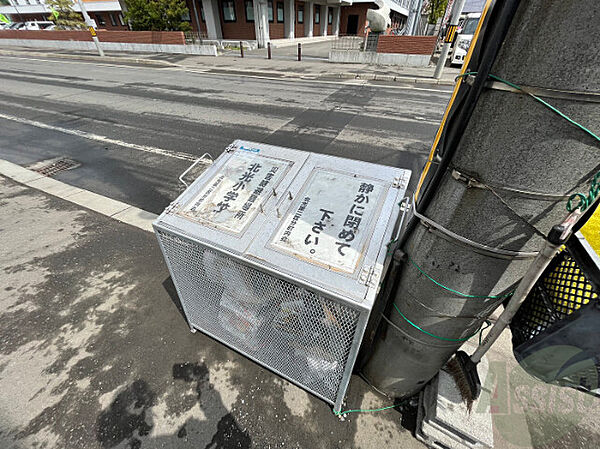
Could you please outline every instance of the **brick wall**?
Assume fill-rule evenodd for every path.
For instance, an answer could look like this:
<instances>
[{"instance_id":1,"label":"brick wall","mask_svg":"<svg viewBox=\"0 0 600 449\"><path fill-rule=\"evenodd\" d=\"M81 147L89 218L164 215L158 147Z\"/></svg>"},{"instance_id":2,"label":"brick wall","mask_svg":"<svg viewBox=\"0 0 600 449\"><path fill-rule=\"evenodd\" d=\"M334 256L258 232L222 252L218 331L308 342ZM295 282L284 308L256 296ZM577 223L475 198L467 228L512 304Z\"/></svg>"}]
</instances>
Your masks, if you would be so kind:
<instances>
[{"instance_id":1,"label":"brick wall","mask_svg":"<svg viewBox=\"0 0 600 449\"><path fill-rule=\"evenodd\" d=\"M223 18L223 12L222 1L218 2L220 20L224 39L231 39L252 40L256 39L255 28L254 21L250 22L246 20L244 0L235 0L234 4L235 4L236 22L225 22Z\"/></svg>"},{"instance_id":2,"label":"brick wall","mask_svg":"<svg viewBox=\"0 0 600 449\"><path fill-rule=\"evenodd\" d=\"M436 36L401 36L383 35L379 37L377 49L377 53L394 53L411 54L428 55L432 54L434 49L437 38Z\"/></svg>"},{"instance_id":3,"label":"brick wall","mask_svg":"<svg viewBox=\"0 0 600 449\"><path fill-rule=\"evenodd\" d=\"M183 32L165 32L143 31L106 31L98 30L98 37L101 42L143 43L150 44L185 44ZM24 39L41 40L92 41L91 36L88 30L76 31L44 31L0 30L0 39Z\"/></svg>"}]
</instances>

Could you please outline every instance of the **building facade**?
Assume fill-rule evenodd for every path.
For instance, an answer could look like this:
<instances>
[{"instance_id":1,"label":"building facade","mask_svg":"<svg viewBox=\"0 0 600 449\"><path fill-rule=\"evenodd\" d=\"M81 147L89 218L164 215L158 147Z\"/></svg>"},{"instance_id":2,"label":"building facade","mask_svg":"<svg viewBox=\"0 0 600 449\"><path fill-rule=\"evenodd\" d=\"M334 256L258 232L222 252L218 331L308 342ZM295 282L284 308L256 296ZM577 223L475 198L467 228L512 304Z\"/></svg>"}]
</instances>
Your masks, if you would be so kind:
<instances>
[{"instance_id":1,"label":"building facade","mask_svg":"<svg viewBox=\"0 0 600 449\"><path fill-rule=\"evenodd\" d=\"M186 0L191 14L191 23L194 30L212 39L224 39L257 40L260 46L272 39L309 37L333 35L364 35L367 23L366 16L367 9L378 9L374 2L367 0L333 0L311 1L285 0ZM383 0L390 6L393 25L398 26L403 24L409 12L409 5L412 0Z\"/></svg>"},{"instance_id":2,"label":"building facade","mask_svg":"<svg viewBox=\"0 0 600 449\"><path fill-rule=\"evenodd\" d=\"M111 1L101 0L83 0L85 7L89 14L91 19L95 20L99 29L114 30L127 30L128 26L124 19L119 2L115 0ZM40 21L47 21L51 13L44 3L44 0L8 0L9 5L0 6L0 13L9 16L13 22ZM75 0L73 7L74 11L80 11L79 6Z\"/></svg>"},{"instance_id":3,"label":"building facade","mask_svg":"<svg viewBox=\"0 0 600 449\"><path fill-rule=\"evenodd\" d=\"M366 17L367 9L377 9L376 4L369 0L325 0L309 1L287 0L186 0L189 12L182 19L190 22L193 30L210 39L229 40L256 40L261 47L271 40L334 35L364 35L367 23ZM124 19L119 1L93 0L83 0L90 17L95 20L99 29L114 30L127 30L128 26ZM47 20L50 13L43 0L9 0L10 6L0 6L0 13L10 16L13 21ZM395 26L400 26L408 15L410 3L415 0L382 0L390 6L392 22ZM79 7L75 1L74 10L79 11Z\"/></svg>"}]
</instances>

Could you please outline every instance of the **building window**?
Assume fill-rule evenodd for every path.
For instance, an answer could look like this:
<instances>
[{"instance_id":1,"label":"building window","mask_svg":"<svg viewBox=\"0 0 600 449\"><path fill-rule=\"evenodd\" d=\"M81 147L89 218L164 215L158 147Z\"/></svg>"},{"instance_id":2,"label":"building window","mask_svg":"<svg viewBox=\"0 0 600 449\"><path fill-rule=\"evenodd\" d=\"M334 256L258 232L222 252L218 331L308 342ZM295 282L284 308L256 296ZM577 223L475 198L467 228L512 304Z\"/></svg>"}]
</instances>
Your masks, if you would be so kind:
<instances>
[{"instance_id":1,"label":"building window","mask_svg":"<svg viewBox=\"0 0 600 449\"><path fill-rule=\"evenodd\" d=\"M277 5L277 22L279 23L283 23L284 21L284 5L282 2L278 2Z\"/></svg>"},{"instance_id":2,"label":"building window","mask_svg":"<svg viewBox=\"0 0 600 449\"><path fill-rule=\"evenodd\" d=\"M254 14L253 1L251 0L246 0L245 3L245 8L246 22L254 22Z\"/></svg>"},{"instance_id":3,"label":"building window","mask_svg":"<svg viewBox=\"0 0 600 449\"><path fill-rule=\"evenodd\" d=\"M102 15L99 14L95 14L96 21L98 26L105 26L106 24L106 23Z\"/></svg>"},{"instance_id":4,"label":"building window","mask_svg":"<svg viewBox=\"0 0 600 449\"><path fill-rule=\"evenodd\" d=\"M304 7L301 5L299 5L297 11L297 21L299 24L303 24L303 19Z\"/></svg>"},{"instance_id":5,"label":"building window","mask_svg":"<svg viewBox=\"0 0 600 449\"><path fill-rule=\"evenodd\" d=\"M113 13L109 13L109 18L112 26L117 26L117 23L115 17Z\"/></svg>"},{"instance_id":6,"label":"building window","mask_svg":"<svg viewBox=\"0 0 600 449\"><path fill-rule=\"evenodd\" d=\"M331 25L332 23L333 17L333 13L331 9L329 7L328 12L328 24Z\"/></svg>"},{"instance_id":7,"label":"building window","mask_svg":"<svg viewBox=\"0 0 600 449\"><path fill-rule=\"evenodd\" d=\"M315 19L314 23L317 24L321 23L320 22L320 5L315 5L315 12L314 10Z\"/></svg>"},{"instance_id":8,"label":"building window","mask_svg":"<svg viewBox=\"0 0 600 449\"><path fill-rule=\"evenodd\" d=\"M125 26L125 23L124 18L121 12L120 14L119 12L118 16L120 25Z\"/></svg>"},{"instance_id":9,"label":"building window","mask_svg":"<svg viewBox=\"0 0 600 449\"><path fill-rule=\"evenodd\" d=\"M236 22L235 2L232 0L223 0L222 4L223 16L223 21L226 22Z\"/></svg>"},{"instance_id":10,"label":"building window","mask_svg":"<svg viewBox=\"0 0 600 449\"><path fill-rule=\"evenodd\" d=\"M200 3L200 13L202 22L205 22L205 16L204 12L203 5L204 4Z\"/></svg>"},{"instance_id":11,"label":"building window","mask_svg":"<svg viewBox=\"0 0 600 449\"><path fill-rule=\"evenodd\" d=\"M268 2L268 21L272 23L274 20L273 6L273 2L274 1L270 0Z\"/></svg>"},{"instance_id":12,"label":"building window","mask_svg":"<svg viewBox=\"0 0 600 449\"><path fill-rule=\"evenodd\" d=\"M189 11L190 10L186 10L183 14L182 12L181 19L182 21L191 22L191 17Z\"/></svg>"}]
</instances>

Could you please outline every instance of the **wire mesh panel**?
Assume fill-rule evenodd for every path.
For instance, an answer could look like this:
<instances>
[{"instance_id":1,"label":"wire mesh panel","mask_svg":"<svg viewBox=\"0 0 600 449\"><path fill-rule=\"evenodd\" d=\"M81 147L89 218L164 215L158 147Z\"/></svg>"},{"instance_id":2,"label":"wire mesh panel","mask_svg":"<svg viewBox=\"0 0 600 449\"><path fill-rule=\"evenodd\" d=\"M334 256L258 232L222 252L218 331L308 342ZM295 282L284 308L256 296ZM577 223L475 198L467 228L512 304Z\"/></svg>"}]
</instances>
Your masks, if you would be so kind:
<instances>
[{"instance_id":1,"label":"wire mesh panel","mask_svg":"<svg viewBox=\"0 0 600 449\"><path fill-rule=\"evenodd\" d=\"M511 327L513 334L513 341L516 346L538 335L554 323L563 319L591 301L598 300L598 293L594 291L585 274L566 248L558 254L521 307L512 322Z\"/></svg>"},{"instance_id":2,"label":"wire mesh panel","mask_svg":"<svg viewBox=\"0 0 600 449\"><path fill-rule=\"evenodd\" d=\"M160 230L158 235L174 275L174 280L180 293L183 307L191 324L311 391L332 403L336 400L346 364L359 322L359 311L330 300L302 287L251 268L208 248Z\"/></svg>"},{"instance_id":3,"label":"wire mesh panel","mask_svg":"<svg viewBox=\"0 0 600 449\"><path fill-rule=\"evenodd\" d=\"M369 316L380 284L387 255L386 243L393 238L394 226L400 211L398 203L405 193L411 171L245 141L235 141L154 221L154 227L190 327L202 331L334 405L335 410L340 410Z\"/></svg>"},{"instance_id":4,"label":"wire mesh panel","mask_svg":"<svg viewBox=\"0 0 600 449\"><path fill-rule=\"evenodd\" d=\"M331 43L331 48L335 50L362 50L364 43L365 38L358 36L351 35L347 36L339 36L334 39Z\"/></svg>"},{"instance_id":5,"label":"wire mesh panel","mask_svg":"<svg viewBox=\"0 0 600 449\"><path fill-rule=\"evenodd\" d=\"M592 251L588 251L580 241L581 237L576 236L569 240L566 247L557 255L540 278L513 319L510 326L513 336L514 353L521 366L530 374L546 382L577 388L595 395L600 395L598 388L600 377L600 335L598 331L600 324L600 301L597 287L600 280L600 263Z\"/></svg>"},{"instance_id":6,"label":"wire mesh panel","mask_svg":"<svg viewBox=\"0 0 600 449\"><path fill-rule=\"evenodd\" d=\"M380 33L378 33L372 32L368 34L366 41L365 47L364 51L376 52L377 50Z\"/></svg>"}]
</instances>

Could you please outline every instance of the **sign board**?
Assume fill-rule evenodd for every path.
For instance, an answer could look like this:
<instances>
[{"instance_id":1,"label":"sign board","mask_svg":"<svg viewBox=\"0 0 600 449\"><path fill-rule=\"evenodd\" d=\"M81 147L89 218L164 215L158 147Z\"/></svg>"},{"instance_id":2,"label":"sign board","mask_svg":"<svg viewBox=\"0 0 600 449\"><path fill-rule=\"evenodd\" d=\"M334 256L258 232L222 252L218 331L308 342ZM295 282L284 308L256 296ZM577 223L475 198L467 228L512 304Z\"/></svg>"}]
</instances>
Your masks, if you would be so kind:
<instances>
[{"instance_id":1,"label":"sign board","mask_svg":"<svg viewBox=\"0 0 600 449\"><path fill-rule=\"evenodd\" d=\"M335 270L353 274L365 249L366 238L373 222L377 217L389 185L377 180L350 174L322 169L315 169L298 195L296 200L270 242L271 246L278 250L291 254L300 259Z\"/></svg>"},{"instance_id":2,"label":"sign board","mask_svg":"<svg viewBox=\"0 0 600 449\"><path fill-rule=\"evenodd\" d=\"M452 43L456 34L458 25L449 25L447 29L446 34L444 41L446 43Z\"/></svg>"},{"instance_id":3,"label":"sign board","mask_svg":"<svg viewBox=\"0 0 600 449\"><path fill-rule=\"evenodd\" d=\"M96 31L93 26L89 26L89 30L91 34L92 37L96 37L97 35Z\"/></svg>"},{"instance_id":4,"label":"sign board","mask_svg":"<svg viewBox=\"0 0 600 449\"><path fill-rule=\"evenodd\" d=\"M289 168L290 162L253 153L234 153L215 175L178 213L187 218L232 233L239 233L243 231L272 193Z\"/></svg>"}]
</instances>

